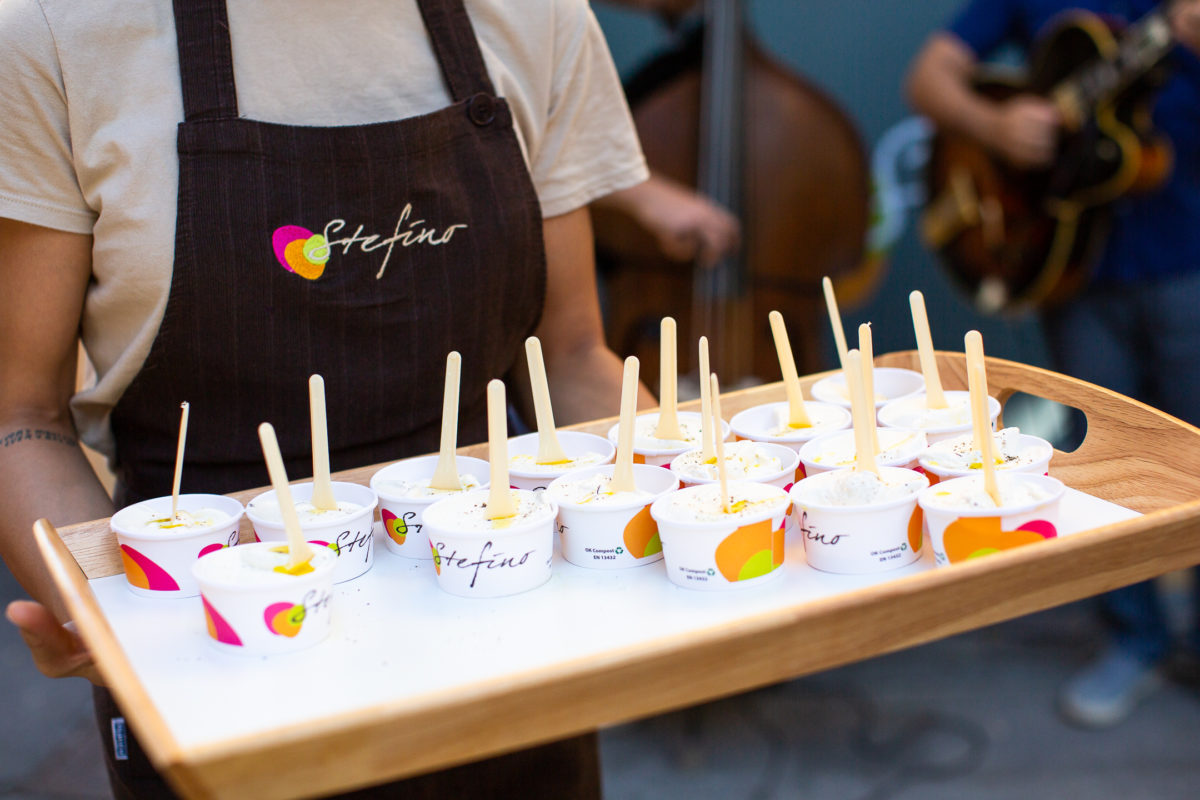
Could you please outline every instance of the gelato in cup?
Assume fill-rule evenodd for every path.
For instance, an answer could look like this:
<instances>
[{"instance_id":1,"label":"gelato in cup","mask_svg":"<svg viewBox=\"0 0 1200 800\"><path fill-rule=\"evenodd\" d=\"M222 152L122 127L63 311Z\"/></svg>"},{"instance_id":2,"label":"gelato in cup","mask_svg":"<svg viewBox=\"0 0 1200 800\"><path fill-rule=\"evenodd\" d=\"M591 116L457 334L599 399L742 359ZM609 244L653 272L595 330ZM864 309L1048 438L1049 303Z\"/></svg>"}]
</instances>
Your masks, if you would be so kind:
<instances>
[{"instance_id":1,"label":"gelato in cup","mask_svg":"<svg viewBox=\"0 0 1200 800\"><path fill-rule=\"evenodd\" d=\"M799 456L795 450L784 445L745 440L723 444L727 480L744 480L772 484L787 491L796 479L796 471L799 464ZM710 461L704 459L701 449L694 449L677 456L671 463L670 468L685 487L719 481L718 467L715 457Z\"/></svg>"},{"instance_id":2,"label":"gelato in cup","mask_svg":"<svg viewBox=\"0 0 1200 800\"><path fill-rule=\"evenodd\" d=\"M128 586L135 594L157 597L193 597L200 591L192 575L192 564L200 557L238 544L239 523L243 512L242 503L229 497L209 494L183 494L179 496L176 517L171 516L172 496L151 499L125 507L113 515L110 525L117 539Z\"/></svg>"},{"instance_id":3,"label":"gelato in cup","mask_svg":"<svg viewBox=\"0 0 1200 800\"><path fill-rule=\"evenodd\" d=\"M702 415L697 412L678 412L678 420L684 436L683 440L673 440L661 439L655 436L659 415L657 411L635 417L634 448L634 462L667 467L674 458L687 450L702 446ZM614 445L618 442L619 422L610 428L607 437ZM727 439L730 434L729 424L722 419L722 440Z\"/></svg>"},{"instance_id":4,"label":"gelato in cup","mask_svg":"<svg viewBox=\"0 0 1200 800\"><path fill-rule=\"evenodd\" d=\"M579 431L556 431L560 446L569 460L563 463L540 465L536 463L540 434L532 433L512 438L508 442L510 484L513 488L533 490L546 488L557 477L573 470L613 462L615 447L612 441L598 435Z\"/></svg>"},{"instance_id":5,"label":"gelato in cup","mask_svg":"<svg viewBox=\"0 0 1200 800\"><path fill-rule=\"evenodd\" d=\"M791 428L788 423L790 410L787 402L783 401L755 406L741 411L731 419L730 426L736 438L785 445L797 451L808 441L818 436L838 430L849 428L851 424L851 416L848 408L823 402L805 402L805 409L812 424L809 428Z\"/></svg>"},{"instance_id":6,"label":"gelato in cup","mask_svg":"<svg viewBox=\"0 0 1200 800\"><path fill-rule=\"evenodd\" d=\"M778 575L784 560L784 531L789 509L788 494L777 486L740 480L727 485L733 502L731 513L723 511L719 484L703 484L668 493L651 504L651 514L659 526L668 578L679 587L715 591L756 585Z\"/></svg>"},{"instance_id":7,"label":"gelato in cup","mask_svg":"<svg viewBox=\"0 0 1200 800\"><path fill-rule=\"evenodd\" d=\"M425 510L424 520L439 586L448 593L466 597L487 598L516 594L538 587L550 579L553 554L553 539L558 508L542 491L511 490L517 513L512 517L494 520L486 519L486 512L490 490L483 489L442 498Z\"/></svg>"},{"instance_id":8,"label":"gelato in cup","mask_svg":"<svg viewBox=\"0 0 1200 800\"><path fill-rule=\"evenodd\" d=\"M366 572L373 565L373 521L377 498L373 489L353 483L333 481L332 488L338 509L319 512L309 503L314 485L310 482L291 485L290 489L305 540L316 547L327 548L337 555L337 566L334 573L334 582L339 583L352 579ZM253 525L258 541L285 543L287 537L275 491L270 490L253 498L247 505L246 513Z\"/></svg>"},{"instance_id":9,"label":"gelato in cup","mask_svg":"<svg viewBox=\"0 0 1200 800\"><path fill-rule=\"evenodd\" d=\"M630 567L656 562L662 559L662 546L657 525L648 508L658 498L678 488L678 480L672 472L655 466L635 464L632 469L637 492L614 493L611 488L614 465L607 465L577 470L554 479L546 493L558 506L558 524L563 557L577 566L602 569Z\"/></svg>"},{"instance_id":10,"label":"gelato in cup","mask_svg":"<svg viewBox=\"0 0 1200 800\"><path fill-rule=\"evenodd\" d=\"M944 409L928 409L924 392L889 402L878 410L878 421L883 427L924 430L929 445L972 431L972 425L969 392L953 390L944 392L948 407ZM994 426L1001 409L999 401L989 395L987 399L990 423Z\"/></svg>"},{"instance_id":11,"label":"gelato in cup","mask_svg":"<svg viewBox=\"0 0 1200 800\"><path fill-rule=\"evenodd\" d=\"M876 409L893 400L913 395L924 390L924 381L922 373L907 369L886 367L873 367L873 378ZM849 408L850 404L844 371L840 371L814 383L811 389L812 396L819 401Z\"/></svg>"},{"instance_id":12,"label":"gelato in cup","mask_svg":"<svg viewBox=\"0 0 1200 800\"><path fill-rule=\"evenodd\" d=\"M918 462L929 478L931 485L945 479L982 473L982 457L980 451L975 445L973 433L968 433L957 437L940 441L930 446L920 458ZM1036 436L1021 433L1014 427L1000 430L993 436L995 443L996 469L1000 471L1027 472L1046 474L1053 454L1053 447L1048 441Z\"/></svg>"},{"instance_id":13,"label":"gelato in cup","mask_svg":"<svg viewBox=\"0 0 1200 800\"><path fill-rule=\"evenodd\" d=\"M370 486L378 496L387 550L403 557L429 560L432 556L428 539L423 530L423 512L429 505L456 492L429 488L439 456L431 455L401 460L384 467L371 476ZM487 488L490 476L488 461L458 454L455 458L457 472L464 491Z\"/></svg>"},{"instance_id":14,"label":"gelato in cup","mask_svg":"<svg viewBox=\"0 0 1200 800\"><path fill-rule=\"evenodd\" d=\"M1009 471L996 475L1002 503L998 508L985 490L982 474L944 480L921 492L918 503L924 511L927 528L936 563L941 566L1056 537L1059 523L1059 507L1065 488L1061 481L1045 475Z\"/></svg>"},{"instance_id":15,"label":"gelato in cup","mask_svg":"<svg viewBox=\"0 0 1200 800\"><path fill-rule=\"evenodd\" d=\"M881 467L879 478L869 472L844 469L809 476L792 487L791 496L808 563L817 570L843 574L868 574L886 571L912 563L919 557L922 541L922 525L917 506L918 493L929 485L926 477L912 470L895 467Z\"/></svg>"},{"instance_id":16,"label":"gelato in cup","mask_svg":"<svg viewBox=\"0 0 1200 800\"><path fill-rule=\"evenodd\" d=\"M225 652L257 656L288 652L311 646L323 640L330 631L330 605L333 594L333 578L338 556L329 548L314 548L309 570L295 574L279 571L288 561L287 545L274 542L260 542L218 551L196 562L192 570L199 587L209 637L217 648Z\"/></svg>"},{"instance_id":17,"label":"gelato in cup","mask_svg":"<svg viewBox=\"0 0 1200 800\"><path fill-rule=\"evenodd\" d=\"M844 430L825 435L814 439L802 446L799 453L803 475L811 476L825 472L849 468L855 464L856 445L853 430ZM922 431L881 428L877 430L881 452L876 458L880 467L899 467L913 469L917 467L920 455L926 450L926 437Z\"/></svg>"}]
</instances>

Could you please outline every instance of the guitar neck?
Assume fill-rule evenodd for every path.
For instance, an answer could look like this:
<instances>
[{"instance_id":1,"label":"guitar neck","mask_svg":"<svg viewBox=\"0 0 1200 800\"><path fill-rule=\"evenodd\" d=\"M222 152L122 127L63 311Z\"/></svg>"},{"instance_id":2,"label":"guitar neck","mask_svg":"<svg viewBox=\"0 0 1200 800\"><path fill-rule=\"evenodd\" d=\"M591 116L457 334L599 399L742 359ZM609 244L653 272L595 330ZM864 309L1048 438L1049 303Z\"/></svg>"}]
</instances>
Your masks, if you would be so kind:
<instances>
[{"instance_id":1,"label":"guitar neck","mask_svg":"<svg viewBox=\"0 0 1200 800\"><path fill-rule=\"evenodd\" d=\"M1167 16L1173 0L1165 0L1157 8L1129 26L1119 39L1117 52L1112 59L1102 59L1088 65L1062 82L1052 93L1062 106L1081 110L1094 108L1115 98L1162 61L1174 46L1174 42Z\"/></svg>"}]
</instances>

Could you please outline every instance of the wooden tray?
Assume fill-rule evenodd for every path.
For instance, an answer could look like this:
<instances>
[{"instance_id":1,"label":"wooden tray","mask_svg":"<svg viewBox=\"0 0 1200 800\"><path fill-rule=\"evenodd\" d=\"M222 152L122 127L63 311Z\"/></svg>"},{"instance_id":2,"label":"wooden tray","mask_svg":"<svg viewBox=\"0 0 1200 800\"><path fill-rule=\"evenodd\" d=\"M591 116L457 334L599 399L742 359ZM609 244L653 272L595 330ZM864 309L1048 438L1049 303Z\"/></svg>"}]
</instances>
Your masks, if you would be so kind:
<instances>
[{"instance_id":1,"label":"wooden tray","mask_svg":"<svg viewBox=\"0 0 1200 800\"><path fill-rule=\"evenodd\" d=\"M550 585L523 595L491 602L450 598L432 584L432 569L379 550L373 571L342 588L343 637L286 657L252 660L218 654L203 641L203 616L186 601L136 598L124 588L119 555L106 519L36 534L44 556L85 641L155 764L185 797L294 797L326 793L410 775L725 696L1006 620L1200 562L1200 430L1128 398L1045 370L989 358L989 384L1002 403L1018 390L1082 409L1088 419L1087 437L1074 453L1056 452L1050 471L1077 491L1070 496L1108 524L948 568L932 569L931 560L875 577L821 575L803 564L802 547L789 542L784 576L762 587L714 595L673 588L657 564L619 572L584 570L559 562ZM727 394L722 402L727 417L751 405L785 399L780 384ZM320 697L347 698L336 708L271 702L294 678ZM966 386L962 354L938 353L946 388ZM881 355L878 365L918 368L915 352ZM357 633L383 624L390 639L380 638L365 652ZM378 465L341 473L340 479L366 483ZM453 624L473 637L465 649L444 631ZM602 433L612 424L611 418L575 427ZM620 626L604 624L607 609L628 617ZM255 727L235 718L261 707ZM586 614L595 636L576 629ZM394 669L376 663L393 655ZM243 502L262 490L236 494ZM172 655L151 653L151 642Z\"/></svg>"}]
</instances>

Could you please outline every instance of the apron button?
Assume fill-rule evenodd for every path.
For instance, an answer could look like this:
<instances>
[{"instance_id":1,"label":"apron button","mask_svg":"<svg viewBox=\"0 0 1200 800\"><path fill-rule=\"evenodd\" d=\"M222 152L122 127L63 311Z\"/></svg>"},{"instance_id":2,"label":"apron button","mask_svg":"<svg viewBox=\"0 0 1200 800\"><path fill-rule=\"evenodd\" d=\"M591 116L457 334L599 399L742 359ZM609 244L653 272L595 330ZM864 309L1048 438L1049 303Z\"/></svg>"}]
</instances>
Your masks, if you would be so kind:
<instances>
[{"instance_id":1,"label":"apron button","mask_svg":"<svg viewBox=\"0 0 1200 800\"><path fill-rule=\"evenodd\" d=\"M468 101L467 108L468 115L472 122L478 126L490 125L495 119L496 115L494 102L491 96L485 93L474 94Z\"/></svg>"}]
</instances>

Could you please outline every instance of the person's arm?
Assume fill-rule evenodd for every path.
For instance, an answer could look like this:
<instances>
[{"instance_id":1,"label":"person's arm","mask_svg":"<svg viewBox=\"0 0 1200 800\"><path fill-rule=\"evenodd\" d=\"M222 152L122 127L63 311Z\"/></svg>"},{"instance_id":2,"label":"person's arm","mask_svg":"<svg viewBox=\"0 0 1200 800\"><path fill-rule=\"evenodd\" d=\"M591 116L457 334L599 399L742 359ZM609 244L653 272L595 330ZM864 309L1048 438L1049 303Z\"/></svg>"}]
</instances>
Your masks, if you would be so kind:
<instances>
[{"instance_id":1,"label":"person's arm","mask_svg":"<svg viewBox=\"0 0 1200 800\"><path fill-rule=\"evenodd\" d=\"M596 238L599 243L619 253L622 236L619 226L626 220L650 236L659 250L669 259L680 262L695 262L702 267L711 267L737 248L740 237L740 223L731 213L691 188L659 175L652 173L649 179L632 187L611 193L594 201Z\"/></svg>"},{"instance_id":2,"label":"person's arm","mask_svg":"<svg viewBox=\"0 0 1200 800\"><path fill-rule=\"evenodd\" d=\"M596 283L591 223L588 208L583 208L544 220L544 237L547 268L547 285L544 312L535 333L541 341L556 425L567 425L619 414L624 362L605 344ZM643 384L639 387L638 410L643 411L657 406L657 402ZM527 399L529 383L525 380L515 382L520 399Z\"/></svg>"},{"instance_id":3,"label":"person's arm","mask_svg":"<svg viewBox=\"0 0 1200 800\"><path fill-rule=\"evenodd\" d=\"M20 627L42 672L53 677L76 675L95 678L90 659L70 630L60 627L67 613L43 565L32 537L32 523L42 516L59 526L111 515L112 504L78 444L68 405L75 388L77 344L82 307L91 269L91 238L0 218L0 370L0 495L5 512L0 518L0 557L36 603L15 602L7 609L8 618Z\"/></svg>"},{"instance_id":4,"label":"person's arm","mask_svg":"<svg viewBox=\"0 0 1200 800\"><path fill-rule=\"evenodd\" d=\"M1021 94L1004 101L995 101L974 91L971 85L971 78L977 66L976 56L967 45L951 33L939 32L932 35L915 58L906 81L906 92L912 106L940 126L967 136L996 152L1017 166L1027 168L1048 165L1054 157L1060 119L1059 111L1051 101L1033 94Z\"/></svg>"}]
</instances>

